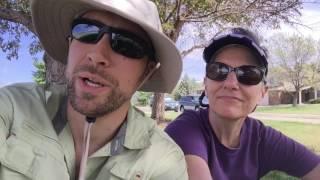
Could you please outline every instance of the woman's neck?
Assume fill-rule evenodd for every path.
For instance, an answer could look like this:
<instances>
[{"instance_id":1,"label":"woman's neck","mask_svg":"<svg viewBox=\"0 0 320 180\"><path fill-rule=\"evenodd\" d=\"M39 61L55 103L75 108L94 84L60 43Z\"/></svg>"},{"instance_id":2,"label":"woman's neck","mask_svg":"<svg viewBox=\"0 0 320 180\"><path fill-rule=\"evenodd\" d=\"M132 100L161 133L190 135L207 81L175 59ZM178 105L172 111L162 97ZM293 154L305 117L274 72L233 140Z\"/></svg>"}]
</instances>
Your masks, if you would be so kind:
<instances>
[{"instance_id":1,"label":"woman's neck","mask_svg":"<svg viewBox=\"0 0 320 180\"><path fill-rule=\"evenodd\" d=\"M240 144L240 139L241 131L245 118L234 119L230 119L224 118L213 112L209 110L209 121L212 129L219 140L221 144L222 144L226 147L232 149L238 148Z\"/></svg>"}]
</instances>

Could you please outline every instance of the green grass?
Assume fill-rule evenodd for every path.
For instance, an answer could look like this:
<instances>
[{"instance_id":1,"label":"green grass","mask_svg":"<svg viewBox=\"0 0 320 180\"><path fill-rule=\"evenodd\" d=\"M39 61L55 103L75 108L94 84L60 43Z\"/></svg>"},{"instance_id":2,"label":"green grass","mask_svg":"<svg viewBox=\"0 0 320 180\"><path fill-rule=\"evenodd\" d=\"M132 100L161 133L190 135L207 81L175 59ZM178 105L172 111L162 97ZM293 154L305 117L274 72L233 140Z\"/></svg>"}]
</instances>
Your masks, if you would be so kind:
<instances>
[{"instance_id":1,"label":"green grass","mask_svg":"<svg viewBox=\"0 0 320 180\"><path fill-rule=\"evenodd\" d=\"M287 174L277 171L273 171L269 173L265 176L260 179L263 180L299 180L299 178L291 177L293 176L288 176Z\"/></svg>"},{"instance_id":2,"label":"green grass","mask_svg":"<svg viewBox=\"0 0 320 180\"><path fill-rule=\"evenodd\" d=\"M293 105L289 105L271 106L261 106L256 109L256 112L272 113L287 114L319 114L320 116L320 104L305 104L303 105L299 105L296 107L291 106Z\"/></svg>"},{"instance_id":3,"label":"green grass","mask_svg":"<svg viewBox=\"0 0 320 180\"><path fill-rule=\"evenodd\" d=\"M274 121L263 121L266 125L270 126L280 131L284 134L303 144L309 148L310 149L319 154L320 154L320 138L317 137L320 137L320 125L294 122Z\"/></svg>"}]
</instances>

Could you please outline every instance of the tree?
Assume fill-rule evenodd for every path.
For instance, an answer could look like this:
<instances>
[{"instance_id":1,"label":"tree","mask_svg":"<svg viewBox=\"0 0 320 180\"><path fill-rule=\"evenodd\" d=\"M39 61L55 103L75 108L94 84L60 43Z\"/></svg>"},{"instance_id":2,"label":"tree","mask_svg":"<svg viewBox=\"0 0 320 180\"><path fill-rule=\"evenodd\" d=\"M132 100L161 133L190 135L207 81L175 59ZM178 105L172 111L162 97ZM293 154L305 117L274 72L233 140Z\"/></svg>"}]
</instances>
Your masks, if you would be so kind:
<instances>
[{"instance_id":1,"label":"tree","mask_svg":"<svg viewBox=\"0 0 320 180\"><path fill-rule=\"evenodd\" d=\"M190 77L186 74L185 74L181 81L178 85L177 89L175 89L173 95L174 93L174 99L178 100L179 99L183 96L196 93L197 88L201 86L194 80L196 79L188 78Z\"/></svg>"},{"instance_id":2,"label":"tree","mask_svg":"<svg viewBox=\"0 0 320 180\"><path fill-rule=\"evenodd\" d=\"M32 24L31 12L30 11L29 0L1 0L0 3L0 47L5 54L6 52L8 60L18 58L18 51L20 47L21 41L21 37L26 36L30 36L33 41L29 43L29 54L34 55L43 51L43 49L36 35L34 28ZM46 71L46 82L48 85L53 83L60 84L64 84L66 81L64 75L65 69L65 65L54 60L44 52L43 59L45 63Z\"/></svg>"},{"instance_id":3,"label":"tree","mask_svg":"<svg viewBox=\"0 0 320 180\"><path fill-rule=\"evenodd\" d=\"M188 38L195 39L192 44L185 49L180 53L184 56L196 48L200 48L205 45L201 39L205 39L206 35L214 32L212 27L215 25L219 27L223 27L227 24L239 24L246 25L265 24L271 27L278 27L280 22L291 23L296 23L294 17L299 16L301 7L302 0L286 0L282 1L266 0L253 1L233 0L153 0L158 7L161 18L161 22L164 28L164 32L176 43L179 39ZM7 53L8 59L18 57L18 49L20 48L21 38L22 35L32 34L34 40L30 45L29 49L31 54L42 50L40 44L35 35L30 14L29 0L2 0L0 3L0 45L2 50ZM56 83L60 84L65 83L64 72L65 66L54 60L45 54L43 59L46 65L46 82L49 84ZM154 108L151 116L158 120L162 120L164 112L163 102L164 98L163 94L156 93L154 96ZM195 27L197 33L190 37L188 29L183 29L191 25ZM12 33L14 38L6 41L5 34Z\"/></svg>"},{"instance_id":4,"label":"tree","mask_svg":"<svg viewBox=\"0 0 320 180\"><path fill-rule=\"evenodd\" d=\"M297 106L299 95L301 88L308 84L307 79L308 81L308 70L310 67L310 62L313 58L315 54L315 42L312 38L308 37L303 37L305 36L295 34L288 36L284 34L277 34L272 37L269 44L271 48L272 54L279 65L284 71L286 76L295 89L293 101L293 106ZM299 99L299 103L301 102Z\"/></svg>"},{"instance_id":5,"label":"tree","mask_svg":"<svg viewBox=\"0 0 320 180\"><path fill-rule=\"evenodd\" d=\"M301 1L297 0L274 1L272 0L248 1L238 0L190 0L186 1L180 0L153 0L158 7L161 20L165 33L175 44L179 39L188 38L193 38L193 43L191 43L190 47L186 47L181 53L184 57L195 49L204 47L204 41L208 35L210 39L212 34L216 32L214 27L223 27L227 24L238 24L252 26L258 24L264 24L270 27L278 27L279 23L283 22L291 24L297 23L293 20L296 15L300 15ZM156 93L155 92L151 117L160 120L164 120L164 95L160 93ZM189 31L182 28L189 27L190 24L194 26L196 30L193 37L191 36Z\"/></svg>"},{"instance_id":6,"label":"tree","mask_svg":"<svg viewBox=\"0 0 320 180\"><path fill-rule=\"evenodd\" d=\"M45 63L41 61L34 61L33 65L34 65L37 70L34 72L33 73L33 78L36 83L40 85L45 85L46 81L45 76L46 78Z\"/></svg>"}]
</instances>

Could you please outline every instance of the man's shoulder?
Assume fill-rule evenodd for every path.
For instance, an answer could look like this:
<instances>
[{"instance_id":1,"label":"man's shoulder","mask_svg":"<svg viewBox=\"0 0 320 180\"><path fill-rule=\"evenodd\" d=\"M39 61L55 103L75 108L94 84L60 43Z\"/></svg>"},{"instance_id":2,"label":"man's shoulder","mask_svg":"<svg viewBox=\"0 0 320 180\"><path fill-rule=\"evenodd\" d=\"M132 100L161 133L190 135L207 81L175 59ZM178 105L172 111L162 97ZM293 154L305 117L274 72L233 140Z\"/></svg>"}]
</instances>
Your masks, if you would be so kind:
<instances>
[{"instance_id":1,"label":"man's shoulder","mask_svg":"<svg viewBox=\"0 0 320 180\"><path fill-rule=\"evenodd\" d=\"M25 92L29 93L32 92L37 92L41 91L44 87L40 85L38 85L34 83L15 83L17 84L13 84L2 87L1 90L3 93L12 94L21 94Z\"/></svg>"}]
</instances>

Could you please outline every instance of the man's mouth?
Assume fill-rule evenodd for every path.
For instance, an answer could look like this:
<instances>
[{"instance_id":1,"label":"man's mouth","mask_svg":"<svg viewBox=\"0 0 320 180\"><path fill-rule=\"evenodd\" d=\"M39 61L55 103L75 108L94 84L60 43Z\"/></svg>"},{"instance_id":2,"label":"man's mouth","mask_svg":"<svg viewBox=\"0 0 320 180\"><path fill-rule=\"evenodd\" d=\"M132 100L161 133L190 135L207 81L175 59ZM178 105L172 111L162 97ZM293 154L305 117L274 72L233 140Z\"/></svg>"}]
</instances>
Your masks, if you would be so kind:
<instances>
[{"instance_id":1,"label":"man's mouth","mask_svg":"<svg viewBox=\"0 0 320 180\"><path fill-rule=\"evenodd\" d=\"M91 87L100 88L100 87L104 87L105 85L102 84L91 79L87 78L82 78L85 84Z\"/></svg>"}]
</instances>

